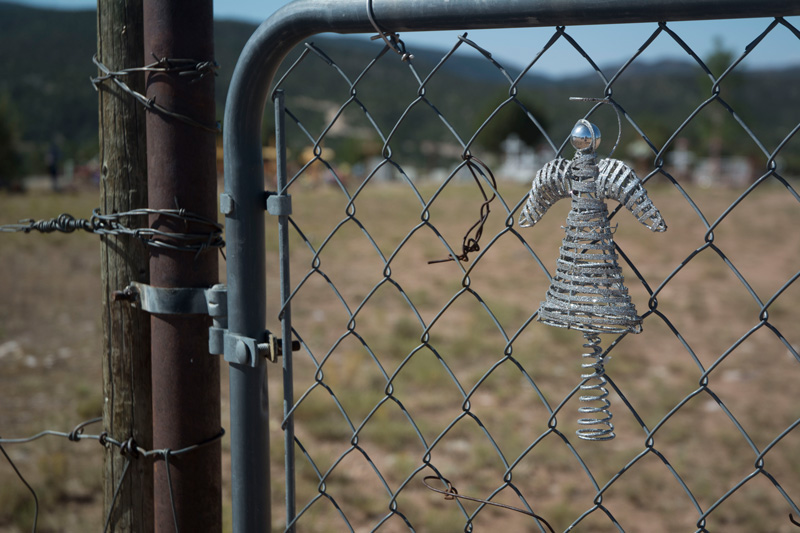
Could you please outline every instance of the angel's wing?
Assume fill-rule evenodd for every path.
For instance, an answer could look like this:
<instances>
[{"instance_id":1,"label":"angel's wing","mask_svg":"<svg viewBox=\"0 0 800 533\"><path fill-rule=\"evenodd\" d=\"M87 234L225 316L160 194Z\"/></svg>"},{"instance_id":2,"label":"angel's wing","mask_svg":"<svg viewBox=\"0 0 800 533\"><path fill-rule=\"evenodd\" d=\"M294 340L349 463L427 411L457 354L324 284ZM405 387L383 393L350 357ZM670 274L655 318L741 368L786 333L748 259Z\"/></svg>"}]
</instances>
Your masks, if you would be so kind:
<instances>
[{"instance_id":1,"label":"angel's wing","mask_svg":"<svg viewBox=\"0 0 800 533\"><path fill-rule=\"evenodd\" d=\"M561 199L570 197L570 180L567 176L566 169L570 162L562 158L558 158L549 162L541 169L537 173L532 183L532 187L525 205L520 215L519 223L520 227L530 227L539 221L552 204Z\"/></svg>"},{"instance_id":2,"label":"angel's wing","mask_svg":"<svg viewBox=\"0 0 800 533\"><path fill-rule=\"evenodd\" d=\"M617 200L622 204L644 225L653 231L662 232L668 228L660 213L649 198L646 191L633 170L622 162L614 159L604 159L598 163L599 173L596 185L598 198Z\"/></svg>"}]
</instances>

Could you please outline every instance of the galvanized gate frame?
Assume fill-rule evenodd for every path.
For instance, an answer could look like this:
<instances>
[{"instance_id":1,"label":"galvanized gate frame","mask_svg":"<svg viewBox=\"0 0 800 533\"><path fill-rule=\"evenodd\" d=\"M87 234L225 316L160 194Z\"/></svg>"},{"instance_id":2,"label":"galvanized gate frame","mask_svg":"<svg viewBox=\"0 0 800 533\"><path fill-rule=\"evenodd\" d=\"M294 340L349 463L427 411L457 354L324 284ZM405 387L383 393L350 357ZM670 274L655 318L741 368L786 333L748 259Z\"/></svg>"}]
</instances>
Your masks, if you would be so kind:
<instances>
[{"instance_id":1,"label":"galvanized gate frame","mask_svg":"<svg viewBox=\"0 0 800 533\"><path fill-rule=\"evenodd\" d=\"M224 154L225 190L220 201L227 233L228 328L224 335L225 359L230 365L230 386L233 532L271 531L267 378L264 354L271 350L266 341L266 275L265 214L278 216L281 250L287 253L288 217L291 207L290 198L281 191L286 185L284 153L278 151L278 192L266 193L261 145L262 117L271 94L273 78L284 57L302 40L319 33L374 33L376 25L385 32L531 27L785 16L800 14L800 4L795 0L697 0L688 3L671 0L608 0L601 2L594 0L457 0L296 0L277 11L256 30L247 43L237 63L227 97L224 120ZM290 315L287 308L283 318L284 409L292 407ZM291 445L286 452L287 480L287 523L291 523L295 513L291 476L294 462ZM281 254L282 269L288 270L288 253ZM277 144L280 148L283 129L278 119ZM284 276L282 291L288 290L288 277ZM286 438L292 443L292 429L289 425ZM277 97L275 105L280 112L281 99Z\"/></svg>"}]
</instances>

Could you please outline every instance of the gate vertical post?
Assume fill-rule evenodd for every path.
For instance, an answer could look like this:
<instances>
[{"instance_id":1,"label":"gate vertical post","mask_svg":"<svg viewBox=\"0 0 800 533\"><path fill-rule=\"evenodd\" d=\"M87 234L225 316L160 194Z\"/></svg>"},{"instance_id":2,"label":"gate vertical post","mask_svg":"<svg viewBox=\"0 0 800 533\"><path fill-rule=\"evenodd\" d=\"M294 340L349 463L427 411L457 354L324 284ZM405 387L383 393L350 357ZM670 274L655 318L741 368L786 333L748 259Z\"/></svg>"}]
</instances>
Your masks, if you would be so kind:
<instances>
[{"instance_id":1,"label":"gate vertical post","mask_svg":"<svg viewBox=\"0 0 800 533\"><path fill-rule=\"evenodd\" d=\"M294 405L293 380L293 365L291 305L288 301L291 294L289 242L289 225L288 214L278 215L279 260L281 284L280 288L282 305L280 318L281 322L283 374L283 397L285 464L285 485L286 495L285 500L287 533L293 533L295 529L293 522L296 513L295 490L295 436L293 416L286 417ZM274 106L276 133L276 187L279 195L286 195L287 181L285 123L285 92L281 89L275 91Z\"/></svg>"},{"instance_id":2,"label":"gate vertical post","mask_svg":"<svg viewBox=\"0 0 800 533\"><path fill-rule=\"evenodd\" d=\"M208 354L208 329L212 322L206 315L152 315L151 319L154 448L176 450L211 439L220 431L220 371L218 358ZM152 112L147 115L147 141L149 188L149 207L156 209L184 209L207 219L216 220L216 143L213 129L185 123L160 113ZM155 523L157 532L174 531L176 526L182 531L221 532L221 450L219 440L185 454L155 461ZM189 59L200 62L214 60L212 0L144 0L145 58ZM149 72L146 83L146 96L164 108L207 126L215 125L214 76L192 77L166 72ZM151 286L165 288L210 288L218 279L218 251L214 247L198 253L183 250L151 248ZM161 216L152 216L150 225L168 232L183 233L204 231L203 227Z\"/></svg>"},{"instance_id":3,"label":"gate vertical post","mask_svg":"<svg viewBox=\"0 0 800 533\"><path fill-rule=\"evenodd\" d=\"M266 316L266 261L265 230L266 196L259 138L254 139L256 149L248 152L256 157L237 159L233 153L243 146L231 147L226 132L225 155L225 192L228 207L225 211L227 248L228 333L259 340L265 332ZM266 532L271 531L268 388L265 357L255 356L249 364L229 361L230 407L230 430L233 533ZM241 179L230 179L235 172Z\"/></svg>"},{"instance_id":4,"label":"gate vertical post","mask_svg":"<svg viewBox=\"0 0 800 533\"><path fill-rule=\"evenodd\" d=\"M123 289L132 281L147 283L149 279L148 253L146 247L132 237L104 235L101 242L101 268L103 311L103 408L104 432L117 439L124 440L132 437L138 445L148 449L152 446L151 374L150 358L150 320L148 315L133 307L114 300L113 293ZM113 83L98 84L100 159L101 163L100 202L102 212L107 215L147 207L147 189L145 127L145 109ZM125 471L129 459L121 455L118 447L106 447L104 455L104 518L108 520L107 530L111 532L135 532L148 533L153 530L153 479L151 462L133 459ZM97 40L98 60L113 71L143 65L142 3L117 0L100 0L97 11ZM131 75L127 83L136 91L143 92L144 75Z\"/></svg>"},{"instance_id":5,"label":"gate vertical post","mask_svg":"<svg viewBox=\"0 0 800 533\"><path fill-rule=\"evenodd\" d=\"M236 82L232 81L226 106L224 134L225 184L225 226L227 246L228 334L255 339L263 337L266 325L266 249L265 236L266 196L260 132L263 103L246 95L236 102ZM248 364L231 362L226 352L229 363L230 402L230 433L233 533L271 532L269 413L267 371L265 357L256 357Z\"/></svg>"}]
</instances>

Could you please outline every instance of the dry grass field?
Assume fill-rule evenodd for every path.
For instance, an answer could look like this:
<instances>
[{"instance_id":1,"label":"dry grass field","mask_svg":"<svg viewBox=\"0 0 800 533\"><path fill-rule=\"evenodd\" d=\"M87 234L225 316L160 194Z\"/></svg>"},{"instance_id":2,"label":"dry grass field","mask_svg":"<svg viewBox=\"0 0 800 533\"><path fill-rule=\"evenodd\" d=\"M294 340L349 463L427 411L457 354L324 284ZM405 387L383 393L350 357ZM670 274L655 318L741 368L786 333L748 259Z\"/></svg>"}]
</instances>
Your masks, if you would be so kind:
<instances>
[{"instance_id":1,"label":"dry grass field","mask_svg":"<svg viewBox=\"0 0 800 533\"><path fill-rule=\"evenodd\" d=\"M423 200L435 199L426 213L406 183L370 184L350 205L337 186L293 187L294 221L305 237L292 233L293 324L305 347L294 355L295 385L297 438L309 455L297 453L298 511L320 494L319 473L326 473L324 493L298 521L298 531L329 532L349 531L333 500L356 531L370 531L388 514L391 492L406 483L396 499L397 509L421 532L463 532L466 520L458 504L425 489L421 478L437 470L463 494L485 499L507 481L559 532L592 507L596 492L589 471L600 488L647 448L645 432L619 396L611 394L617 439L602 443L582 442L574 436L579 402L575 396L558 411L556 433L548 433L549 413L542 399L555 409L580 381L582 335L530 321L549 284L531 249L550 272L555 265L569 202L561 202L534 228L507 227L502 201L495 201L481 241L483 250L467 263L427 263L448 256L439 235L457 249L465 230L475 221L481 197L467 180L450 183L438 196L436 184L419 185ZM656 178L647 187L670 227L665 234L652 234L626 212L618 212L616 241L658 299L655 311L645 318L643 334L625 336L612 348L606 370L650 430L702 385L707 370L708 389L693 396L660 426L648 452L607 489L601 503L627 532L662 533L696 530L699 513L669 469L677 472L704 511L755 470L757 454L800 417L800 363L796 356L799 286L793 283L769 306L766 324L753 293L765 304L798 270L800 205L784 186L767 182L742 201L714 230L713 247L706 246L706 229L697 213L673 186ZM48 428L66 431L101 412L99 241L92 235L31 235L0 233L0 437L26 436ZM49 438L5 448L40 496L39 532L98 531L102 529L101 448L95 443ZM791 532L790 506L766 475L757 475L710 513L708 532ZM86 216L97 203L96 190L66 194L0 195L0 223L69 213ZM28 531L32 520L32 499L6 462L0 460L0 532ZM800 501L800 429L779 441L764 457L764 467L795 502ZM283 529L282 385L280 367L271 367L273 510L276 532ZM532 518L506 510L485 508L473 519L473 531L538 531ZM743 191L689 188L688 193L710 223L717 219ZM277 231L268 220L268 329L278 331ZM626 283L641 315L648 311L649 292L625 261ZM619 531L599 509L573 529L588 532ZM500 182L499 189L511 210L526 192L527 186ZM521 501L509 485L494 500L521 507ZM385 532L409 530L397 515L380 527ZM229 474L225 471L225 510L229 519ZM730 418L736 418L753 443L742 435ZM223 426L228 427L227 402L223 399ZM227 375L223 370L223 398L227 397ZM478 504L463 502L467 514ZM604 335L604 348L616 340Z\"/></svg>"}]
</instances>

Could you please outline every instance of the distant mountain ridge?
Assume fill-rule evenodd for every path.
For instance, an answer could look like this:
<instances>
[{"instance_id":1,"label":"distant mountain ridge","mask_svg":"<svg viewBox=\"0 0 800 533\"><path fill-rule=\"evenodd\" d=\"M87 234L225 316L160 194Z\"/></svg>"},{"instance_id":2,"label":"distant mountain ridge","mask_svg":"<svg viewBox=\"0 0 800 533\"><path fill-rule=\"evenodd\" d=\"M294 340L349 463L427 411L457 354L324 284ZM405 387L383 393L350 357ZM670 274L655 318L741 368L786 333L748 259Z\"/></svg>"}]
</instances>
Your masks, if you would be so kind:
<instances>
[{"instance_id":1,"label":"distant mountain ridge","mask_svg":"<svg viewBox=\"0 0 800 533\"><path fill-rule=\"evenodd\" d=\"M22 139L30 143L50 143L58 134L65 139L65 151L89 153L97 147L97 97L88 78L98 74L91 60L96 50L96 11L60 11L27 7L0 0L0 64L4 70L0 82L0 97L9 98L18 120ZM693 63L672 60L655 63L634 62L614 88L614 97L624 104L626 111L646 125L657 124L663 141L681 122L675 117L685 117L709 95L710 83ZM496 105L508 96L508 83L495 66L475 53L465 54L459 52L445 63L426 89L435 104L465 136L476 128L472 111ZM775 102L784 102L786 107L800 108L800 67L744 73L726 97L733 101L745 97L757 107L747 110L746 117L772 143L798 122L797 114L775 113ZM539 111L556 132L564 131L588 107L568 101L569 96L602 96L605 85L595 72L557 79L527 74L518 90L540 102ZM397 82L385 62L378 62L370 73L377 88L362 95L381 126L388 129L417 93L419 84L410 74ZM217 115L222 117L226 92L237 58L256 24L218 19L215 23L216 58L221 67L216 87ZM381 43L358 37L331 37L326 35L312 38L352 80L381 49ZM320 64L308 71L306 81L290 87L304 90L304 96L335 106L346 100L350 91L337 72ZM424 78L441 59L445 51L413 47L415 69ZM442 130L438 119L433 113L420 116L417 132L423 139ZM706 95L685 90L706 83ZM310 122L324 120L307 109ZM610 78L617 69L603 66L606 76ZM511 75L522 67L509 65Z\"/></svg>"}]
</instances>

